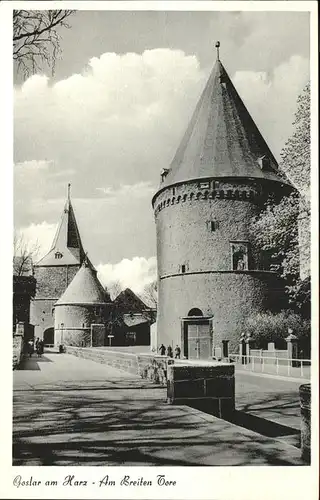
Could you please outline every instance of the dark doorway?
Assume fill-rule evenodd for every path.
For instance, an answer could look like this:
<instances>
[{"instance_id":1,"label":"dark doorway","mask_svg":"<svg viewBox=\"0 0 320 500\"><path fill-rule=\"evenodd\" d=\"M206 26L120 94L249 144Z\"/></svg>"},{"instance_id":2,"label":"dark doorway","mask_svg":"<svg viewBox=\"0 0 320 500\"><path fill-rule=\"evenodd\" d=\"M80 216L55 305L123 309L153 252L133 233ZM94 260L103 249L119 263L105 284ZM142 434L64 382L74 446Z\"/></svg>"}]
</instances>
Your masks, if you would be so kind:
<instances>
[{"instance_id":1,"label":"dark doorway","mask_svg":"<svg viewBox=\"0 0 320 500\"><path fill-rule=\"evenodd\" d=\"M43 336L44 345L54 345L54 329L53 327L45 330Z\"/></svg>"}]
</instances>

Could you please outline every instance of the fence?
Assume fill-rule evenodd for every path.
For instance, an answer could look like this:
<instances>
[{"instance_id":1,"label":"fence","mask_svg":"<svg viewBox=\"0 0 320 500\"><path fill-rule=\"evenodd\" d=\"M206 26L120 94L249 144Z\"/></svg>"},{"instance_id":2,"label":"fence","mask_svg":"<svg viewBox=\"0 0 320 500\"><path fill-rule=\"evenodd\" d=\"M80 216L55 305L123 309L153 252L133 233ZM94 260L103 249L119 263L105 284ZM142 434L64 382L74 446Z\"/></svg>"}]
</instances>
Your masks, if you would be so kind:
<instances>
[{"instance_id":1,"label":"fence","mask_svg":"<svg viewBox=\"0 0 320 500\"><path fill-rule=\"evenodd\" d=\"M311 359L299 359L284 357L283 358L272 356L257 356L253 355L229 354L229 361L241 366L242 369L259 373L276 374L276 375L298 377L308 379L310 379L311 373Z\"/></svg>"}]
</instances>

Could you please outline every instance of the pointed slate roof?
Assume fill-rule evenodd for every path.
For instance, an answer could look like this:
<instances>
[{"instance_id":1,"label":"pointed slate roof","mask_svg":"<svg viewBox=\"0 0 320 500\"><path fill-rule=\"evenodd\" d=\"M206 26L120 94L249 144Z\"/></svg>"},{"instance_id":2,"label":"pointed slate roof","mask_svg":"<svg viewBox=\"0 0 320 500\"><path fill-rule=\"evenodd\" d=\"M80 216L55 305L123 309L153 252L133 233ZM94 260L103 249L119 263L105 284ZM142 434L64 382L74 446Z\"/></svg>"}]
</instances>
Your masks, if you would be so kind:
<instances>
[{"instance_id":1,"label":"pointed slate roof","mask_svg":"<svg viewBox=\"0 0 320 500\"><path fill-rule=\"evenodd\" d=\"M224 67L218 57L207 83L178 149L161 185L160 189L172 184L193 179L205 178L240 177L266 179L283 183L287 182L277 174L278 164L232 83Z\"/></svg>"},{"instance_id":2,"label":"pointed slate roof","mask_svg":"<svg viewBox=\"0 0 320 500\"><path fill-rule=\"evenodd\" d=\"M65 205L63 213L50 250L36 265L39 266L57 266L82 264L85 254L81 240L78 227L70 198L70 193L68 190L68 198Z\"/></svg>"},{"instance_id":3,"label":"pointed slate roof","mask_svg":"<svg viewBox=\"0 0 320 500\"><path fill-rule=\"evenodd\" d=\"M55 306L64 305L106 305L106 295L103 287L98 279L96 270L92 268L92 267L86 257L81 267L61 297L56 303Z\"/></svg>"}]
</instances>

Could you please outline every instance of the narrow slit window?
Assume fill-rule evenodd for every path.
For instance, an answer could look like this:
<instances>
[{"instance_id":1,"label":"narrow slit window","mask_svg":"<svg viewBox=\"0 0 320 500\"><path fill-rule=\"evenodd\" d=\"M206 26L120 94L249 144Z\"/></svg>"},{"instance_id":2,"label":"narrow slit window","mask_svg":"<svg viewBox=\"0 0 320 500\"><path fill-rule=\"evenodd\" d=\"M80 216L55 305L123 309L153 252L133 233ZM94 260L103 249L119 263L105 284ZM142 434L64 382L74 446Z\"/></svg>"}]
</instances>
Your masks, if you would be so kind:
<instances>
[{"instance_id":1,"label":"narrow slit window","mask_svg":"<svg viewBox=\"0 0 320 500\"><path fill-rule=\"evenodd\" d=\"M181 273L185 273L186 271L186 266L187 265L183 264L181 266Z\"/></svg>"}]
</instances>

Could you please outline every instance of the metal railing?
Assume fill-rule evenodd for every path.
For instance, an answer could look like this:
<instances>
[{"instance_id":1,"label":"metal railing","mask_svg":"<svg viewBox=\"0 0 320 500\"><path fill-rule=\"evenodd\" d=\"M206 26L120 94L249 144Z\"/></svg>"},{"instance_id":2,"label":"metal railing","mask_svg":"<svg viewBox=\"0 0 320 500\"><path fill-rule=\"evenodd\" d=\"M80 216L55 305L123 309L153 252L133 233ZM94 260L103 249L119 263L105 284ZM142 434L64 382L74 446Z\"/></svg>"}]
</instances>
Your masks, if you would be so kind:
<instances>
[{"instance_id":1,"label":"metal railing","mask_svg":"<svg viewBox=\"0 0 320 500\"><path fill-rule=\"evenodd\" d=\"M285 376L291 376L305 378L309 379L311 371L311 359L286 358L288 357L282 358L274 356L260 356L252 355L230 354L228 357L229 361L241 366L245 370L251 371L259 373L273 374Z\"/></svg>"}]
</instances>

